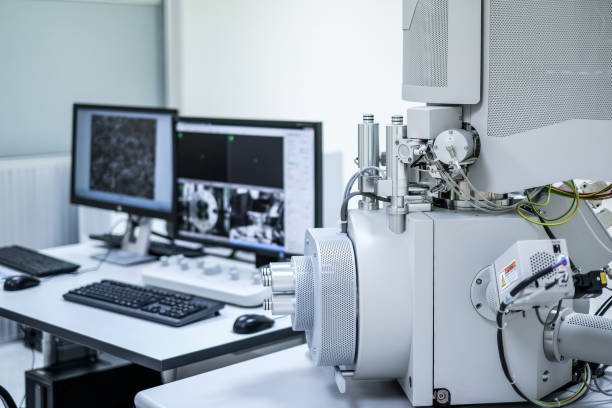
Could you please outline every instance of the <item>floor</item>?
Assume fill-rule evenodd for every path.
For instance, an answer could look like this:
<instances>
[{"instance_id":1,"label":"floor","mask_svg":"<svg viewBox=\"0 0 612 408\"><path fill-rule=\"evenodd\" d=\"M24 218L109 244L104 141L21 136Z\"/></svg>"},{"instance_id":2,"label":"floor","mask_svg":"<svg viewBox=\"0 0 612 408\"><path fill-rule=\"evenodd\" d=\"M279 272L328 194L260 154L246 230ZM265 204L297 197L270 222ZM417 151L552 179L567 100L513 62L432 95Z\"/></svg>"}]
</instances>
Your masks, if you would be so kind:
<instances>
[{"instance_id":1,"label":"floor","mask_svg":"<svg viewBox=\"0 0 612 408\"><path fill-rule=\"evenodd\" d=\"M42 365L43 358L41 353L37 352L33 354L31 350L25 347L21 341L14 341L0 345L0 385L7 389L19 407L25 395L25 381L24 372L32 368Z\"/></svg>"}]
</instances>

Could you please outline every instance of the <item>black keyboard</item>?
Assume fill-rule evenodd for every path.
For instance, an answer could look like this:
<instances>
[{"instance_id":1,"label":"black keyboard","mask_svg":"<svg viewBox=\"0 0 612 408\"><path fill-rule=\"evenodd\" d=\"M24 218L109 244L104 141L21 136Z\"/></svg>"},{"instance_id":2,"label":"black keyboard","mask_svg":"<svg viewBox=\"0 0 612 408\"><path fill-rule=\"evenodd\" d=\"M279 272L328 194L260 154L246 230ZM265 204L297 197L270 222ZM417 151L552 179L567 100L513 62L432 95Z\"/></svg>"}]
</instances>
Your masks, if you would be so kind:
<instances>
[{"instance_id":1,"label":"black keyboard","mask_svg":"<svg viewBox=\"0 0 612 408\"><path fill-rule=\"evenodd\" d=\"M40 253L34 250L19 246L14 245L0 248L0 264L4 265L9 267L38 277L42 277L57 274L73 272L78 269L80 265L68 262L49 256Z\"/></svg>"},{"instance_id":2,"label":"black keyboard","mask_svg":"<svg viewBox=\"0 0 612 408\"><path fill-rule=\"evenodd\" d=\"M199 257L204 255L203 249L196 249L178 245L156 241L150 241L149 254L157 257L166 256L171 256L181 254L187 257ZM122 235L100 234L91 234L88 236L92 239L102 241L108 246L112 248L117 248L121 247L123 237Z\"/></svg>"},{"instance_id":3,"label":"black keyboard","mask_svg":"<svg viewBox=\"0 0 612 408\"><path fill-rule=\"evenodd\" d=\"M215 301L178 292L169 291L156 288L139 286L111 280L105 280L70 291L62 296L66 300L156 322L178 327L215 315L223 308L223 304Z\"/></svg>"}]
</instances>

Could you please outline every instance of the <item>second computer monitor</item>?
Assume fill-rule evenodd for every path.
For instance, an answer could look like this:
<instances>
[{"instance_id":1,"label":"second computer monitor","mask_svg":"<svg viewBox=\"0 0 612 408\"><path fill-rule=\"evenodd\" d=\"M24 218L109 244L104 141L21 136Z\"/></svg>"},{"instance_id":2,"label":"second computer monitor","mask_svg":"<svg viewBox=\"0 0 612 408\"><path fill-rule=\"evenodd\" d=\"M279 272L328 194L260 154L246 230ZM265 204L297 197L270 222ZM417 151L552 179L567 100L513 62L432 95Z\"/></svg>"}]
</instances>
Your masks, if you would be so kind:
<instances>
[{"instance_id":1,"label":"second computer monitor","mask_svg":"<svg viewBox=\"0 0 612 408\"><path fill-rule=\"evenodd\" d=\"M282 257L288 254L301 254L304 249L304 234L307 229L321 225L322 214L321 179L322 145L321 124L310 122L279 122L199 118L179 118L176 127L178 168L178 204L176 233L178 238L194 240L211 244L249 250L270 256Z\"/></svg>"}]
</instances>

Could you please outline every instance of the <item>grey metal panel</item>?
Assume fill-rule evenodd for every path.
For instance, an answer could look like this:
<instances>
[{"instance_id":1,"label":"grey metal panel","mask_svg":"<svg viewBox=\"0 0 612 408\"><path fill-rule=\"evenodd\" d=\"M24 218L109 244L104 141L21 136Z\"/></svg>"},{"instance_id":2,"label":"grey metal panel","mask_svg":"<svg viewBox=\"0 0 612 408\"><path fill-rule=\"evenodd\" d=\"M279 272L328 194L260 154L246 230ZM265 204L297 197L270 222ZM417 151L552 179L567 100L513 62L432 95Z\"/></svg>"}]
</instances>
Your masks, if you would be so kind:
<instances>
[{"instance_id":1,"label":"grey metal panel","mask_svg":"<svg viewBox=\"0 0 612 408\"><path fill-rule=\"evenodd\" d=\"M477 313L470 301L470 286L477 273L492 262L518 240L545 238L542 228L530 224L515 215L492 215L469 212L434 211L429 215L434 221L434 388L447 388L451 393L453 404L468 404L514 402L520 400L510 386L504 376L500 366L495 338L497 329L494 323L486 320ZM540 357L544 359L541 343L541 333L534 314L530 314L525 322L517 322L516 336L510 330L507 336L508 352L511 356L511 365L522 388L535 395L535 388L540 385L536 379ZM549 370L562 378L570 375L570 369L565 370L557 368ZM565 384L557 377L550 383L557 383L558 387ZM517 347L523 347L519 353Z\"/></svg>"},{"instance_id":2,"label":"grey metal panel","mask_svg":"<svg viewBox=\"0 0 612 408\"><path fill-rule=\"evenodd\" d=\"M465 121L471 124L480 135L482 146L479 160L470 170L470 176L476 187L483 191L504 193L575 178L599 180L612 179L612 166L607 165L612 147L612 113L610 102L612 98L612 75L608 61L612 56L607 34L612 28L609 17L612 2L608 0L523 0L510 2L503 0L484 0L483 5L483 48L482 95L481 104L465 107ZM580 9L582 18L575 14ZM537 30L536 36L529 30Z\"/></svg>"},{"instance_id":3,"label":"grey metal panel","mask_svg":"<svg viewBox=\"0 0 612 408\"><path fill-rule=\"evenodd\" d=\"M414 314L412 331L413 335L410 352L410 359L407 373L399 382L415 406L429 406L432 400L434 371L434 268L434 223L429 213L410 213L408 217L409 252L408 254L409 262L407 266L414 283L411 289L412 308Z\"/></svg>"}]
</instances>

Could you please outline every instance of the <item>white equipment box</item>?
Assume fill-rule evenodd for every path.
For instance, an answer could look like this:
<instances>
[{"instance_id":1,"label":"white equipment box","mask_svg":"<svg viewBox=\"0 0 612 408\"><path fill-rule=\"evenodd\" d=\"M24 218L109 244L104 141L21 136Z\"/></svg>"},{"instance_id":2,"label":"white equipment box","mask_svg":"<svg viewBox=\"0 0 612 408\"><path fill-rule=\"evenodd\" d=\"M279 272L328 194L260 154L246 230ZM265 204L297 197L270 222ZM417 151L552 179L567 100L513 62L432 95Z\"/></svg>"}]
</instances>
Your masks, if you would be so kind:
<instances>
[{"instance_id":1,"label":"white equipment box","mask_svg":"<svg viewBox=\"0 0 612 408\"><path fill-rule=\"evenodd\" d=\"M266 297L270 297L270 289L262 286L260 272L252 263L212 256L207 256L193 260L189 260L180 256L172 256L152 265L149 269L142 273L143 282L148 285L192 294L214 300L245 307L253 307L261 305Z\"/></svg>"},{"instance_id":2,"label":"white equipment box","mask_svg":"<svg viewBox=\"0 0 612 408\"><path fill-rule=\"evenodd\" d=\"M495 261L491 270L491 282L496 282L497 296L497 305L493 305L497 309L502 301L508 299L512 290L522 281L554 265L561 263L560 265L534 283L530 285L522 291L521 295L509 309L514 310L523 310L528 307L553 304L564 298L571 298L574 293L574 289L567 247L565 240L529 240L517 242ZM545 291L545 285L554 285L549 289Z\"/></svg>"}]
</instances>

